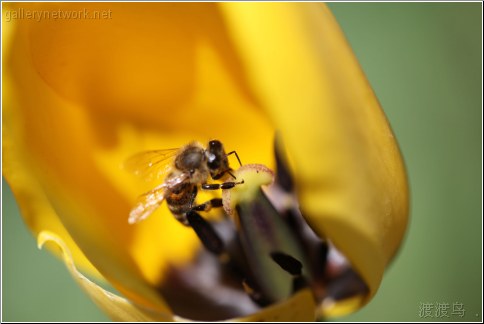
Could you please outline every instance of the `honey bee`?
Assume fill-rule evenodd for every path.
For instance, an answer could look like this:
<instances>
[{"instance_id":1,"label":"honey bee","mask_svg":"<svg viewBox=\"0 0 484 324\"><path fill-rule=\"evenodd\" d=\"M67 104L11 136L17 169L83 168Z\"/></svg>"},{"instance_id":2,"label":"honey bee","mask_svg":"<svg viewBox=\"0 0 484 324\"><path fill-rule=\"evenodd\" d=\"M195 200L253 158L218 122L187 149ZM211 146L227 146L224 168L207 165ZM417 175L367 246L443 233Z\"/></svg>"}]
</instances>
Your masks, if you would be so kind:
<instances>
[{"instance_id":1,"label":"honey bee","mask_svg":"<svg viewBox=\"0 0 484 324\"><path fill-rule=\"evenodd\" d=\"M148 177L157 177L164 173L168 174L160 185L138 197L135 205L129 214L128 223L133 224L143 220L150 216L161 204L165 200L170 211L179 222L186 226L191 226L203 242L210 250L215 250L217 254L221 248L221 242L209 223L200 216L196 211L209 211L212 207L223 207L222 198L215 198L199 205L194 205L199 188L206 190L230 189L244 181L230 181L221 183L207 183L208 179L218 180L228 173L235 180L235 176L231 172L228 160L229 155L234 154L241 166L240 160L235 150L226 154L222 143L217 140L210 140L206 148L198 142L192 142L179 149L169 149L140 152L127 160L125 167L136 174ZM173 158L173 162L171 165L164 163ZM162 166L169 166L163 170Z\"/></svg>"}]
</instances>

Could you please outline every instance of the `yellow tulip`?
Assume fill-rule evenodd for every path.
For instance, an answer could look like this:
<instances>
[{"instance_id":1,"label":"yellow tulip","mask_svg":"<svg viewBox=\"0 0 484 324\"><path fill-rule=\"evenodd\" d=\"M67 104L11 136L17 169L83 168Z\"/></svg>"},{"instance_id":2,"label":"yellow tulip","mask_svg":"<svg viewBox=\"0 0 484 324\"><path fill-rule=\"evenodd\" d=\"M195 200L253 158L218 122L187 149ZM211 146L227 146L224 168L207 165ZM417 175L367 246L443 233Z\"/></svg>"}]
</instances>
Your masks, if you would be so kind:
<instances>
[{"instance_id":1,"label":"yellow tulip","mask_svg":"<svg viewBox=\"0 0 484 324\"><path fill-rule=\"evenodd\" d=\"M135 225L128 224L128 216L137 195L153 187L157 182L144 184L118 167L128 156L142 150L176 147L193 140L204 142L214 138L221 140L228 150L236 150L244 163L260 163L274 169L273 138L276 130L281 134L294 176L301 212L317 234L330 240L346 257L368 288L368 294L330 304L318 302L307 289L300 290L289 299L233 320L313 320L316 309L326 316L345 313L359 308L376 293L386 267L396 253L406 228L408 213L408 190L404 167L395 138L375 96L332 14L322 3L3 3L3 172L15 195L26 222L41 245L53 241L52 250L64 258L72 275L100 307L116 320L156 320L200 319L168 296L166 282L173 270L190 267L202 249L194 232L183 227L171 215L164 205L147 220ZM79 272L76 266L88 275L104 279L121 293L123 297L106 292Z\"/></svg>"}]
</instances>

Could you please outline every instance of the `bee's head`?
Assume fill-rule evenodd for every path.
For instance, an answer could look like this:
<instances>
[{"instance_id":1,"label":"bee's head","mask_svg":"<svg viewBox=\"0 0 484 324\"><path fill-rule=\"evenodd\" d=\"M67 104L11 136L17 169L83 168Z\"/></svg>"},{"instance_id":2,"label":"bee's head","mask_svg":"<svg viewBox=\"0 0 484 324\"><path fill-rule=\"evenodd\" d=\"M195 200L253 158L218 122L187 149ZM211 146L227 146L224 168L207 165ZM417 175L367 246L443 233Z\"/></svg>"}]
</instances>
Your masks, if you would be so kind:
<instances>
[{"instance_id":1,"label":"bee's head","mask_svg":"<svg viewBox=\"0 0 484 324\"><path fill-rule=\"evenodd\" d=\"M207 165L210 171L211 177L216 180L223 176L230 168L229 167L228 161L223 145L219 140L213 140L208 143L206 154L207 158Z\"/></svg>"}]
</instances>

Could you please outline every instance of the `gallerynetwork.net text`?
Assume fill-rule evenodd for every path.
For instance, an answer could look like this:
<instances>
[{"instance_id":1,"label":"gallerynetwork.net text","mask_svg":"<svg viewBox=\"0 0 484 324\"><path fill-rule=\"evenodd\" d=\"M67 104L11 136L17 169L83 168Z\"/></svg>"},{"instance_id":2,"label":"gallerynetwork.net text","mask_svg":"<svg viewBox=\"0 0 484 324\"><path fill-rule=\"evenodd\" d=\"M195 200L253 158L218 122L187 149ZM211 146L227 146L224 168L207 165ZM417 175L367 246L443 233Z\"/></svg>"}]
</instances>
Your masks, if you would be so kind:
<instances>
[{"instance_id":1,"label":"gallerynetwork.net text","mask_svg":"<svg viewBox=\"0 0 484 324\"><path fill-rule=\"evenodd\" d=\"M56 10L31 10L23 8L18 8L14 10L5 10L5 16L6 22L10 22L12 20L23 19L34 20L38 22L45 20L57 20L80 19L90 19L95 20L108 19L112 19L112 9L102 10L89 10L86 8L79 10L64 10L60 9Z\"/></svg>"}]
</instances>

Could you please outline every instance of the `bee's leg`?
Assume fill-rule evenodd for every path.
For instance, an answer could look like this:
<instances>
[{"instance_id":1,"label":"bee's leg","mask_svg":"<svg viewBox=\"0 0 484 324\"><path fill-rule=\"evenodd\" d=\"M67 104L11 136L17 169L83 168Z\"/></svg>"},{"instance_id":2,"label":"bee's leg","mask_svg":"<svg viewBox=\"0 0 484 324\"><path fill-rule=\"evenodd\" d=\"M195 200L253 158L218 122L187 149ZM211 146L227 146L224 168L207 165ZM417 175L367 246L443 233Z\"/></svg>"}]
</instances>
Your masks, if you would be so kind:
<instances>
[{"instance_id":1,"label":"bee's leg","mask_svg":"<svg viewBox=\"0 0 484 324\"><path fill-rule=\"evenodd\" d=\"M226 189L230 189L234 187L239 184L243 184L244 182L244 180L242 180L238 182L226 182L219 184L202 184L201 187L204 190L211 190Z\"/></svg>"},{"instance_id":2,"label":"bee's leg","mask_svg":"<svg viewBox=\"0 0 484 324\"><path fill-rule=\"evenodd\" d=\"M242 166L241 160L240 159L236 151L232 151L226 154L226 156L228 156L234 154L236 157L238 161L240 166Z\"/></svg>"},{"instance_id":3,"label":"bee's leg","mask_svg":"<svg viewBox=\"0 0 484 324\"><path fill-rule=\"evenodd\" d=\"M222 207L223 206L223 202L221 198L214 198L204 203L197 205L193 207L192 208L193 211L208 211L214 208Z\"/></svg>"},{"instance_id":4,"label":"bee's leg","mask_svg":"<svg viewBox=\"0 0 484 324\"><path fill-rule=\"evenodd\" d=\"M206 249L213 253L217 255L221 255L225 250L224 243L220 237L209 222L208 222L195 211L191 210L186 213L186 217L189 224L192 227Z\"/></svg>"},{"instance_id":5,"label":"bee's leg","mask_svg":"<svg viewBox=\"0 0 484 324\"><path fill-rule=\"evenodd\" d=\"M235 175L231 172L233 170L231 169L227 171L226 171L233 179L237 179Z\"/></svg>"},{"instance_id":6,"label":"bee's leg","mask_svg":"<svg viewBox=\"0 0 484 324\"><path fill-rule=\"evenodd\" d=\"M189 205L190 210L191 210L193 205L195 202L196 197L198 192L197 186L193 186L193 189L191 193Z\"/></svg>"},{"instance_id":7,"label":"bee's leg","mask_svg":"<svg viewBox=\"0 0 484 324\"><path fill-rule=\"evenodd\" d=\"M204 203L194 206L193 206L191 210L196 211L208 211L212 209L213 208L223 207L223 202L221 198L214 198ZM239 181L241 182L227 182L220 184L202 184L201 187L204 190L213 190L226 189L230 189L234 187L239 184L243 184L244 180Z\"/></svg>"}]
</instances>

